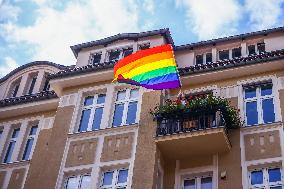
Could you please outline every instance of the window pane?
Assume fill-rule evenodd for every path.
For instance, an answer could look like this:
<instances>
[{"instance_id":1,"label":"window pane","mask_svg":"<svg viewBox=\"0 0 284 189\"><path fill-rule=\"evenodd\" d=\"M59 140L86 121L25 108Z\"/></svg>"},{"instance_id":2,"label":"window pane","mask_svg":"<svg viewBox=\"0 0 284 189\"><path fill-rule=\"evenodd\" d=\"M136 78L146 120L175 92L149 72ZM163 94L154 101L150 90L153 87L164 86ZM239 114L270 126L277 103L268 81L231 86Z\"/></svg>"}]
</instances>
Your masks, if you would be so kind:
<instances>
[{"instance_id":1,"label":"window pane","mask_svg":"<svg viewBox=\"0 0 284 189\"><path fill-rule=\"evenodd\" d=\"M255 45L249 45L248 48L249 55L255 54L256 53L255 50Z\"/></svg>"},{"instance_id":2,"label":"window pane","mask_svg":"<svg viewBox=\"0 0 284 189\"><path fill-rule=\"evenodd\" d=\"M117 101L124 100L126 96L126 91L125 90L123 91L119 91L117 94L117 100L116 98Z\"/></svg>"},{"instance_id":3,"label":"window pane","mask_svg":"<svg viewBox=\"0 0 284 189\"><path fill-rule=\"evenodd\" d=\"M0 140L2 137L3 131L1 129L0 134Z\"/></svg>"},{"instance_id":4,"label":"window pane","mask_svg":"<svg viewBox=\"0 0 284 189\"><path fill-rule=\"evenodd\" d=\"M78 130L79 132L86 131L87 131L88 124L90 116L91 110L89 109L87 110L83 110L80 122L79 130Z\"/></svg>"},{"instance_id":5,"label":"window pane","mask_svg":"<svg viewBox=\"0 0 284 189\"><path fill-rule=\"evenodd\" d=\"M113 176L113 172L105 172L103 176L103 186L107 185L111 185L112 183Z\"/></svg>"},{"instance_id":6,"label":"window pane","mask_svg":"<svg viewBox=\"0 0 284 189\"><path fill-rule=\"evenodd\" d=\"M18 129L14 129L12 136L12 138L17 138L20 131L20 128L16 128Z\"/></svg>"},{"instance_id":7,"label":"window pane","mask_svg":"<svg viewBox=\"0 0 284 189\"><path fill-rule=\"evenodd\" d=\"M260 169L260 171L255 171L251 172L251 185L262 184L263 182L263 173Z\"/></svg>"},{"instance_id":8,"label":"window pane","mask_svg":"<svg viewBox=\"0 0 284 189\"><path fill-rule=\"evenodd\" d=\"M131 99L136 98L138 98L139 94L139 89L132 89L130 92L130 97Z\"/></svg>"},{"instance_id":9,"label":"window pane","mask_svg":"<svg viewBox=\"0 0 284 189\"><path fill-rule=\"evenodd\" d=\"M86 97L84 102L84 106L92 105L93 103L94 96L93 98L93 96L89 96L87 97Z\"/></svg>"},{"instance_id":10,"label":"window pane","mask_svg":"<svg viewBox=\"0 0 284 189\"><path fill-rule=\"evenodd\" d=\"M257 46L259 53L261 53L265 52L265 43L258 43Z\"/></svg>"},{"instance_id":11,"label":"window pane","mask_svg":"<svg viewBox=\"0 0 284 189\"><path fill-rule=\"evenodd\" d=\"M120 170L118 176L118 183L126 183L127 181L128 174L128 170Z\"/></svg>"},{"instance_id":12,"label":"window pane","mask_svg":"<svg viewBox=\"0 0 284 189\"><path fill-rule=\"evenodd\" d=\"M201 189L212 189L212 178L210 177L206 177L208 178L201 178Z\"/></svg>"},{"instance_id":13,"label":"window pane","mask_svg":"<svg viewBox=\"0 0 284 189\"><path fill-rule=\"evenodd\" d=\"M22 159L23 160L28 160L30 156L31 150L33 145L34 139L32 138L30 139L28 139L25 147L24 153Z\"/></svg>"},{"instance_id":14,"label":"window pane","mask_svg":"<svg viewBox=\"0 0 284 189\"><path fill-rule=\"evenodd\" d=\"M11 159L15 145L15 143L17 142L14 141L10 142L7 150L6 155L4 159L4 163L8 163L11 162Z\"/></svg>"},{"instance_id":15,"label":"window pane","mask_svg":"<svg viewBox=\"0 0 284 189\"><path fill-rule=\"evenodd\" d=\"M97 104L101 104L105 102L105 99L106 95L104 94L100 94L99 96L98 94Z\"/></svg>"},{"instance_id":16,"label":"window pane","mask_svg":"<svg viewBox=\"0 0 284 189\"><path fill-rule=\"evenodd\" d=\"M30 86L28 93L28 94L32 94L35 84L37 78L35 77L33 78L32 78Z\"/></svg>"},{"instance_id":17,"label":"window pane","mask_svg":"<svg viewBox=\"0 0 284 189\"><path fill-rule=\"evenodd\" d=\"M270 169L268 170L269 176L269 182L274 182L281 181L281 175L280 168L273 168L275 169Z\"/></svg>"},{"instance_id":18,"label":"window pane","mask_svg":"<svg viewBox=\"0 0 284 189\"><path fill-rule=\"evenodd\" d=\"M273 103L273 99L266 99L262 101L263 115L263 119L264 123L274 122L275 120L274 107Z\"/></svg>"},{"instance_id":19,"label":"window pane","mask_svg":"<svg viewBox=\"0 0 284 189\"><path fill-rule=\"evenodd\" d=\"M119 59L120 51L118 50L116 51L114 51L110 52L109 57L109 61L117 61Z\"/></svg>"},{"instance_id":20,"label":"window pane","mask_svg":"<svg viewBox=\"0 0 284 189\"><path fill-rule=\"evenodd\" d=\"M91 176L90 175L86 175L82 177L82 180L80 189L88 189L90 187L91 183Z\"/></svg>"},{"instance_id":21,"label":"window pane","mask_svg":"<svg viewBox=\"0 0 284 189\"><path fill-rule=\"evenodd\" d=\"M94 119L93 121L92 130L96 130L100 129L101 121L102 120L103 108L97 108L95 111Z\"/></svg>"},{"instance_id":22,"label":"window pane","mask_svg":"<svg viewBox=\"0 0 284 189\"><path fill-rule=\"evenodd\" d=\"M252 98L256 97L256 88L246 88L245 91L245 99L250 98Z\"/></svg>"},{"instance_id":23,"label":"window pane","mask_svg":"<svg viewBox=\"0 0 284 189\"><path fill-rule=\"evenodd\" d=\"M115 105L115 110L113 120L113 126L120 126L122 122L123 111L124 109L124 104L119 104Z\"/></svg>"},{"instance_id":24,"label":"window pane","mask_svg":"<svg viewBox=\"0 0 284 189\"><path fill-rule=\"evenodd\" d=\"M258 117L257 106L257 102L255 101L253 102L247 102L246 105L246 113L247 121L247 125L253 125L258 123Z\"/></svg>"},{"instance_id":25,"label":"window pane","mask_svg":"<svg viewBox=\"0 0 284 189\"><path fill-rule=\"evenodd\" d=\"M270 95L272 94L272 85L264 85L266 86L261 86L261 96Z\"/></svg>"},{"instance_id":26,"label":"window pane","mask_svg":"<svg viewBox=\"0 0 284 189\"><path fill-rule=\"evenodd\" d=\"M69 179L68 177L67 186L66 184L66 189L77 189L78 185L78 179L74 177L70 177Z\"/></svg>"},{"instance_id":27,"label":"window pane","mask_svg":"<svg viewBox=\"0 0 284 189\"><path fill-rule=\"evenodd\" d=\"M270 189L282 189L282 186L277 186L275 187L270 187Z\"/></svg>"},{"instance_id":28,"label":"window pane","mask_svg":"<svg viewBox=\"0 0 284 189\"><path fill-rule=\"evenodd\" d=\"M206 53L206 63L208 63L212 62L212 53Z\"/></svg>"},{"instance_id":29,"label":"window pane","mask_svg":"<svg viewBox=\"0 0 284 189\"><path fill-rule=\"evenodd\" d=\"M237 48L232 49L232 58L241 57L241 47Z\"/></svg>"},{"instance_id":30,"label":"window pane","mask_svg":"<svg viewBox=\"0 0 284 189\"><path fill-rule=\"evenodd\" d=\"M38 126L35 126L31 127L31 129L29 135L36 135L37 130Z\"/></svg>"},{"instance_id":31,"label":"window pane","mask_svg":"<svg viewBox=\"0 0 284 189\"><path fill-rule=\"evenodd\" d=\"M229 59L229 50L222 50L224 51L219 51L219 60L222 60Z\"/></svg>"},{"instance_id":32,"label":"window pane","mask_svg":"<svg viewBox=\"0 0 284 189\"><path fill-rule=\"evenodd\" d=\"M126 124L132 124L136 122L136 118L137 106L137 102L131 102L130 104L129 102L127 116Z\"/></svg>"},{"instance_id":33,"label":"window pane","mask_svg":"<svg viewBox=\"0 0 284 189\"><path fill-rule=\"evenodd\" d=\"M101 54L95 54L94 56L93 54L92 60L92 64L95 64L100 63L101 58Z\"/></svg>"},{"instance_id":34,"label":"window pane","mask_svg":"<svg viewBox=\"0 0 284 189\"><path fill-rule=\"evenodd\" d=\"M196 189L195 184L195 179L191 179L193 180L184 180L184 189Z\"/></svg>"},{"instance_id":35,"label":"window pane","mask_svg":"<svg viewBox=\"0 0 284 189\"><path fill-rule=\"evenodd\" d=\"M203 55L196 55L196 65L201 64L203 64Z\"/></svg>"},{"instance_id":36,"label":"window pane","mask_svg":"<svg viewBox=\"0 0 284 189\"><path fill-rule=\"evenodd\" d=\"M133 50L134 49L130 48L128 49L124 49L123 52L123 57L124 57L128 56L132 54Z\"/></svg>"}]
</instances>

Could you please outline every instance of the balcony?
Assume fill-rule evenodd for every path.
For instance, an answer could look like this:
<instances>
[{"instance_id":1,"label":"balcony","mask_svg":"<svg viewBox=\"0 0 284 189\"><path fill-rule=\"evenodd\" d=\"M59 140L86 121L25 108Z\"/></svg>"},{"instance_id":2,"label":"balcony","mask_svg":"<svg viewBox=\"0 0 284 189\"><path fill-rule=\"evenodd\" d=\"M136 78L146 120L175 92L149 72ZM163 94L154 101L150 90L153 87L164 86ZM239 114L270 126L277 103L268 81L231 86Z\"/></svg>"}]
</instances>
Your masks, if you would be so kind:
<instances>
[{"instance_id":1,"label":"balcony","mask_svg":"<svg viewBox=\"0 0 284 189\"><path fill-rule=\"evenodd\" d=\"M166 159L181 159L195 156L208 155L227 152L230 150L231 146L227 133L228 129L236 128L238 124L240 124L237 112L230 106L226 100L218 97L209 97L204 97L193 100L186 105L175 104L175 103L168 104L162 107L154 113L157 125L155 140L158 147Z\"/></svg>"}]
</instances>

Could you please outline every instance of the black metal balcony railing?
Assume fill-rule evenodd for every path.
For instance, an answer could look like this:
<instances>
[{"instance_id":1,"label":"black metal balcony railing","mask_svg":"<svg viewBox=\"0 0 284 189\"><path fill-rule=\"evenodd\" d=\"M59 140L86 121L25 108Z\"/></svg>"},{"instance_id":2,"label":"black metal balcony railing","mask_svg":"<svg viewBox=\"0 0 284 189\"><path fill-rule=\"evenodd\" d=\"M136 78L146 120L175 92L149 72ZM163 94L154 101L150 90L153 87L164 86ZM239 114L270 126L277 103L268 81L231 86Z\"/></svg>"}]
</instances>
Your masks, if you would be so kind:
<instances>
[{"instance_id":1,"label":"black metal balcony railing","mask_svg":"<svg viewBox=\"0 0 284 189\"><path fill-rule=\"evenodd\" d=\"M158 123L156 135L159 136L170 135L180 133L197 131L209 129L222 127L226 128L225 120L224 119L221 111L220 110L216 110L216 111L207 112L191 113L185 114L176 118L161 117L157 119L157 123Z\"/></svg>"}]
</instances>

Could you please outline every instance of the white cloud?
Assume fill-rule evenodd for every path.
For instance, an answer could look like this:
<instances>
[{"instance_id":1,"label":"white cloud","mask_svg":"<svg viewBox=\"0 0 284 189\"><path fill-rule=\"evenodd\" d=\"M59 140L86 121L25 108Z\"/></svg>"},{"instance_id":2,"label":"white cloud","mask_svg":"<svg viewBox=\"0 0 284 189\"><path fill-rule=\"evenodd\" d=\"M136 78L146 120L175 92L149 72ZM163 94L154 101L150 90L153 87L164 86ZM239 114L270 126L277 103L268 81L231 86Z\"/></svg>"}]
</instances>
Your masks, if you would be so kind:
<instances>
[{"instance_id":1,"label":"white cloud","mask_svg":"<svg viewBox=\"0 0 284 189\"><path fill-rule=\"evenodd\" d=\"M0 64L0 78L4 76L10 72L18 67L19 67L19 66L13 58L9 57L5 57L4 59L4 63L2 64Z\"/></svg>"},{"instance_id":2,"label":"white cloud","mask_svg":"<svg viewBox=\"0 0 284 189\"><path fill-rule=\"evenodd\" d=\"M66 65L75 64L75 59L69 47L71 45L87 41L98 39L119 33L132 31L131 32L138 31L138 14L136 4L130 0L126 1L122 0L112 0L106 1L102 0L84 1L69 1L63 10L59 10L55 9L44 0L37 0L39 8L37 11L37 17L35 23L30 26L21 26L11 23L2 24L2 35L5 35L7 42L19 44L24 42L31 45L33 55L32 60L47 60Z\"/></svg>"},{"instance_id":3,"label":"white cloud","mask_svg":"<svg viewBox=\"0 0 284 189\"><path fill-rule=\"evenodd\" d=\"M246 0L244 5L245 9L249 15L249 21L253 30L258 30L270 28L278 25L281 24L280 15L281 17L281 4L284 3L284 0L268 0L264 1L256 0ZM282 23L283 25L283 21L282 19Z\"/></svg>"},{"instance_id":4,"label":"white cloud","mask_svg":"<svg viewBox=\"0 0 284 189\"><path fill-rule=\"evenodd\" d=\"M155 5L153 0L144 0L143 2L143 6L145 10L151 14L154 14Z\"/></svg>"},{"instance_id":5,"label":"white cloud","mask_svg":"<svg viewBox=\"0 0 284 189\"><path fill-rule=\"evenodd\" d=\"M178 7L184 6L186 10L186 23L188 24L188 28L191 30L198 36L199 40L203 40L213 38L234 34L237 30L238 22L240 20L242 13L241 5L235 0L213 0L215 1L209 0L177 0L176 3Z\"/></svg>"},{"instance_id":6,"label":"white cloud","mask_svg":"<svg viewBox=\"0 0 284 189\"><path fill-rule=\"evenodd\" d=\"M21 10L19 7L15 6L12 5L7 2L2 1L0 0L0 23L5 21L8 20L16 20Z\"/></svg>"}]
</instances>

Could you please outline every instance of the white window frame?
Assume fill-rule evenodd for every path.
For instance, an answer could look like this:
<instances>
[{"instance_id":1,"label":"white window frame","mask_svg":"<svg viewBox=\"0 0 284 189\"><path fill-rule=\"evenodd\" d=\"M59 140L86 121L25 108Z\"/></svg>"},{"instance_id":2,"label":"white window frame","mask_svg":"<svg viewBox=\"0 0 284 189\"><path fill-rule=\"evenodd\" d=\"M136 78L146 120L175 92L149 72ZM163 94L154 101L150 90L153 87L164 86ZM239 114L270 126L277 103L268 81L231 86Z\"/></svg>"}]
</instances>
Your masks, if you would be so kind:
<instances>
[{"instance_id":1,"label":"white window frame","mask_svg":"<svg viewBox=\"0 0 284 189\"><path fill-rule=\"evenodd\" d=\"M109 63L110 59L109 60L110 56L110 53L114 51L118 51L120 52L118 60L122 59L124 55L124 54L123 50L128 49L130 49L130 47L133 51L134 54L134 49L133 45L125 45L127 46L123 46L116 48L107 50L107 60Z\"/></svg>"},{"instance_id":2,"label":"white window frame","mask_svg":"<svg viewBox=\"0 0 284 189\"><path fill-rule=\"evenodd\" d=\"M275 119L274 122L277 120L276 115L275 98L274 90L274 86L272 82L271 81L272 89L272 94L270 95L261 96L261 87L262 85L255 86L256 90L256 97L246 99L245 96L245 91L246 87L243 87L243 91L244 113L245 122L246 126L254 126L252 125L248 125L247 122L246 107L246 103L249 102L257 102L257 107L258 119L258 123L254 125L264 124L263 116L262 101L266 99L272 99L273 102L274 112Z\"/></svg>"},{"instance_id":3,"label":"white window frame","mask_svg":"<svg viewBox=\"0 0 284 189\"><path fill-rule=\"evenodd\" d=\"M26 139L23 151L24 152L20 155L22 156L21 159L23 161L27 161L23 159L23 155L24 156L27 143L27 142L29 139L33 139L33 142L29 156L27 160L30 160L32 155L34 146L35 146L37 133L39 132L39 127L38 125L34 125L30 127L27 139ZM30 134L31 129L34 127L37 126L37 130L35 134L31 135Z\"/></svg>"},{"instance_id":4,"label":"white window frame","mask_svg":"<svg viewBox=\"0 0 284 189\"><path fill-rule=\"evenodd\" d=\"M79 178L79 182L77 183L79 183L77 189L81 189L82 179L84 176L90 176L91 178L91 174L87 173L88 174L83 174L77 175L67 176L69 177L65 178L64 187L64 189L67 189L68 180L71 178L76 178L78 180Z\"/></svg>"},{"instance_id":5,"label":"white window frame","mask_svg":"<svg viewBox=\"0 0 284 189\"><path fill-rule=\"evenodd\" d=\"M82 109L81 107L80 115L78 121L78 125L74 132L78 132L80 133L82 132L93 131L92 128L94 118L96 109L99 108L103 108L102 119L103 119L104 112L106 101L104 103L98 104L97 105L97 100L99 95L105 95L105 101L106 99L106 93L98 93L91 95L87 95L83 97L83 99L81 103ZM81 122L82 114L84 110L88 110L90 109L91 111L88 123L87 131L82 131L80 132L79 130ZM86 106L84 106L85 99L90 96L93 96L93 104ZM102 126L102 120L99 128L102 129L101 124Z\"/></svg>"},{"instance_id":6,"label":"white window frame","mask_svg":"<svg viewBox=\"0 0 284 189\"><path fill-rule=\"evenodd\" d=\"M126 187L127 188L129 184L129 169L127 168L121 168L119 169L114 169L103 171L102 171L100 183L100 189L114 189L122 187ZM112 184L110 185L103 186L104 173L106 173L107 172L113 172ZM120 171L122 170L128 170L128 172L127 181L124 183L117 183L118 181L119 170Z\"/></svg>"},{"instance_id":7,"label":"white window frame","mask_svg":"<svg viewBox=\"0 0 284 189\"><path fill-rule=\"evenodd\" d=\"M140 88L125 88L116 91L114 96L115 100L114 104L113 111L111 119L111 127L117 127L136 124L139 122L140 105L139 102L141 92ZM132 102L137 102L137 109L136 114L135 123L130 124L126 124L127 119L128 107L129 103L131 103ZM119 104L124 104L124 106L122 120L121 124L117 126L113 126L114 117L115 113L115 106ZM123 100L117 101L117 96L118 92L122 92L120 91L126 91L125 99ZM138 90L138 96L135 98L134 99L130 99L130 94L131 90Z\"/></svg>"},{"instance_id":8,"label":"white window frame","mask_svg":"<svg viewBox=\"0 0 284 189\"><path fill-rule=\"evenodd\" d=\"M2 163L6 164L7 163L12 163L13 161L13 154L14 154L16 149L17 143L21 130L21 128L19 127L17 128L13 128L11 134L10 132L10 137L8 142L7 143L7 144L4 155L3 156ZM11 142L15 142L13 150L11 156L11 161L7 162L4 162ZM16 130L19 129L18 134L18 136L16 138L12 138L12 136L15 130Z\"/></svg>"},{"instance_id":9,"label":"white window frame","mask_svg":"<svg viewBox=\"0 0 284 189\"><path fill-rule=\"evenodd\" d=\"M195 180L195 185L196 189L201 189L201 180L202 178L206 178L211 177L212 181L212 188L214 188L213 173L205 173L205 174L186 176L182 179L181 183L182 189L184 189L184 181L187 180Z\"/></svg>"},{"instance_id":10,"label":"white window frame","mask_svg":"<svg viewBox=\"0 0 284 189\"><path fill-rule=\"evenodd\" d=\"M281 167L265 167L267 168L262 168L251 170L248 173L248 177L249 189L270 189L270 187L284 186L283 177L283 171ZM276 169L274 168L278 168L280 169L281 177L281 181L277 182L270 183L269 181L269 177L268 170L271 169ZM263 184L251 185L251 173L255 171L262 171L263 173Z\"/></svg>"},{"instance_id":11,"label":"white window frame","mask_svg":"<svg viewBox=\"0 0 284 189\"><path fill-rule=\"evenodd\" d=\"M101 62L103 58L103 54L102 51L98 51L98 52L91 53L90 56L89 61L89 65L93 65L93 57L99 54L101 55L101 58L99 64Z\"/></svg>"}]
</instances>

